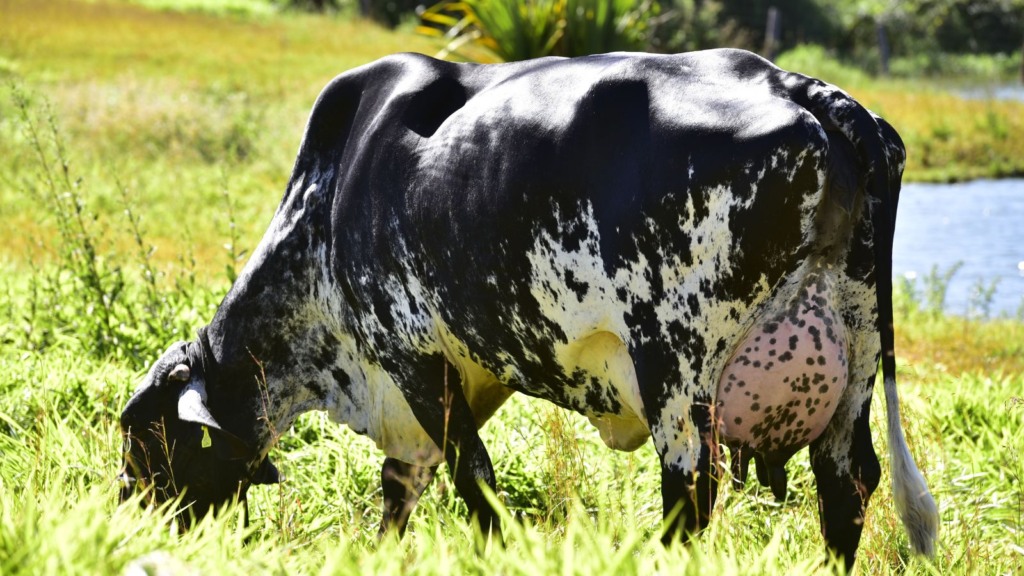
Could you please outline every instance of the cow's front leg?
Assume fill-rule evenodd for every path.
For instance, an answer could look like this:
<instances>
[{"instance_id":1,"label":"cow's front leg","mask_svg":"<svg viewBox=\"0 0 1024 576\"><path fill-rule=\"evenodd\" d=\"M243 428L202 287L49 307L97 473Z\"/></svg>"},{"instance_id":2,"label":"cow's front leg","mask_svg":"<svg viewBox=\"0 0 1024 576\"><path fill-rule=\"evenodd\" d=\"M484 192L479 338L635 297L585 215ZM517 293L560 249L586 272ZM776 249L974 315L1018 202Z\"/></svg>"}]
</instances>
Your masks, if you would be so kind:
<instances>
[{"instance_id":1,"label":"cow's front leg","mask_svg":"<svg viewBox=\"0 0 1024 576\"><path fill-rule=\"evenodd\" d=\"M841 405L824 433L810 445L810 458L817 485L821 530L828 548L844 560L848 571L852 568L863 527L868 500L880 482L880 466L872 444L869 422L870 395L868 396L857 415L853 416L846 405Z\"/></svg>"},{"instance_id":2,"label":"cow's front leg","mask_svg":"<svg viewBox=\"0 0 1024 576\"><path fill-rule=\"evenodd\" d=\"M472 415L460 388L456 387L450 401L451 405L447 417L447 423L435 441L444 448L446 462L457 490L467 504L470 519L475 522L481 533L485 537L493 533L500 543L500 523L497 515L485 495L484 486L492 492L496 492L496 482L491 459L479 435Z\"/></svg>"},{"instance_id":3,"label":"cow's front leg","mask_svg":"<svg viewBox=\"0 0 1024 576\"><path fill-rule=\"evenodd\" d=\"M434 477L437 467L418 466L409 464L393 458L386 458L382 467L381 476L383 499L383 517L378 537L383 537L388 531L395 531L400 538L405 532L409 518L422 494Z\"/></svg>"},{"instance_id":4,"label":"cow's front leg","mask_svg":"<svg viewBox=\"0 0 1024 576\"><path fill-rule=\"evenodd\" d=\"M442 449L447 464L457 490L467 505L470 517L474 521L483 535L495 534L500 542L500 528L498 516L485 496L484 487L496 492L495 475L490 457L478 433L475 419L458 381L458 372L439 355L429 357L418 372L422 386L413 393L407 393L407 401L420 424L436 445Z\"/></svg>"}]
</instances>

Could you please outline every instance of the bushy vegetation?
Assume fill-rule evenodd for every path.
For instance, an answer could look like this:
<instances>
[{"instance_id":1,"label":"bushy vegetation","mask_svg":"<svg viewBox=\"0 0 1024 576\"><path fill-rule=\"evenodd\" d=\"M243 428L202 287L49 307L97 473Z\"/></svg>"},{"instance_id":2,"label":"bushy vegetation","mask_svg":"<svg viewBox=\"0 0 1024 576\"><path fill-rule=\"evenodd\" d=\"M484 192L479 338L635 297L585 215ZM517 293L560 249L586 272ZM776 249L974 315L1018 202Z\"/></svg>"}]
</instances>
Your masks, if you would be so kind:
<instances>
[{"instance_id":1,"label":"bushy vegetation","mask_svg":"<svg viewBox=\"0 0 1024 576\"><path fill-rule=\"evenodd\" d=\"M1024 37L1024 0L906 0L899 2L873 0L868 2L838 4L831 12L836 15L842 33L832 45L845 57L863 64L877 66L878 44L876 25L884 25L893 55L903 58L918 58L924 55L936 60L950 54L1009 54L1020 51ZM822 43L828 42L818 37L806 39Z\"/></svg>"},{"instance_id":2,"label":"bushy vegetation","mask_svg":"<svg viewBox=\"0 0 1024 576\"><path fill-rule=\"evenodd\" d=\"M506 519L508 547L475 554L461 503L443 472L420 504L406 540L378 542L380 454L370 442L314 413L304 416L271 454L288 479L282 485L251 490L252 524L246 530L236 509L181 536L169 529L168 511L115 505L121 445L116 417L148 365L171 340L187 337L209 319L246 252L257 243L281 195L308 111L318 91L334 74L388 52L437 49L420 38L341 19L288 14L250 20L157 12L130 6L71 2L14 0L0 9L0 271L0 574L119 574L128 568L223 574L284 573L535 573L832 574L822 558L813 479L805 454L789 463L791 498L781 505L753 481L742 491L724 484L713 524L695 545L664 550L656 541L661 515L657 458L649 445L632 454L610 452L583 418L517 396L484 431L499 477L499 498L523 526ZM960 574L1024 571L1024 404L1024 324L1016 321L980 322L944 316L933 309L932 287L919 286L901 293L897 323L902 398L908 439L943 511L939 556L933 566L911 558L885 478L871 504L859 561L861 573ZM941 120L962 131L989 106L1013 143L1020 133L1019 110L850 78L857 96L892 119L918 152ZM887 476L883 402L877 396L872 407L876 447ZM937 113L953 106L956 119Z\"/></svg>"},{"instance_id":3,"label":"bushy vegetation","mask_svg":"<svg viewBox=\"0 0 1024 576\"><path fill-rule=\"evenodd\" d=\"M1022 72L1020 56L1024 35L1024 0L916 0L894 3L882 0L838 4L823 0L732 1L728 0L533 0L522 2L508 0L443 0L425 11L420 32L447 38L447 51L456 52L467 43L479 44L499 59L507 61L550 55L574 56L620 50L671 52L729 46L761 51L765 45L766 21L770 7L776 9L779 36L771 54L811 44L871 74L883 73L883 50L888 73L900 77L951 76L994 82L1012 80Z\"/></svg>"},{"instance_id":4,"label":"bushy vegetation","mask_svg":"<svg viewBox=\"0 0 1024 576\"><path fill-rule=\"evenodd\" d=\"M552 55L570 56L623 49L671 52L730 46L760 51L765 44L766 19L770 8L778 10L780 35L776 53L812 43L825 49L829 54L874 75L881 72L879 28L884 29L890 56L889 73L898 77L958 77L1000 82L1020 77L1024 22L1024 0L866 0L842 3L823 0L530 0L523 2L508 0L223 0L121 0L156 8L235 14L266 15L282 9L367 17L389 27L420 19L422 33L447 36L449 51L455 52L469 41L483 45L490 56L505 60ZM479 52L469 52L467 58L487 57Z\"/></svg>"},{"instance_id":5,"label":"bushy vegetation","mask_svg":"<svg viewBox=\"0 0 1024 576\"><path fill-rule=\"evenodd\" d=\"M485 49L500 61L512 61L549 56L575 56L616 51L635 51L644 49L649 43L648 38L655 27L659 8L656 3L630 0L531 0L522 3L505 0L453 0L439 3L420 15L424 23L417 31L430 36L441 36L446 41L445 52L458 54L463 45L474 44Z\"/></svg>"},{"instance_id":6,"label":"bushy vegetation","mask_svg":"<svg viewBox=\"0 0 1024 576\"><path fill-rule=\"evenodd\" d=\"M781 21L781 39L783 49L790 49L801 44L814 43L847 60L877 70L879 54L878 26L883 26L887 32L888 43L893 56L915 58L924 55L935 57L941 54L1005 54L1020 51L1024 21L1024 3L1019 0L904 0L897 2L886 0L863 0L856 2L835 2L828 0L722 0L719 22L731 21L748 33L752 47L760 48L764 43L766 17L769 7L777 7Z\"/></svg>"},{"instance_id":7,"label":"bushy vegetation","mask_svg":"<svg viewBox=\"0 0 1024 576\"><path fill-rule=\"evenodd\" d=\"M891 61L889 72L894 78L918 78L949 79L953 82L976 81L1011 83L1018 79L1022 69L1021 51L1014 53L980 54L958 54L927 52L895 58Z\"/></svg>"}]
</instances>

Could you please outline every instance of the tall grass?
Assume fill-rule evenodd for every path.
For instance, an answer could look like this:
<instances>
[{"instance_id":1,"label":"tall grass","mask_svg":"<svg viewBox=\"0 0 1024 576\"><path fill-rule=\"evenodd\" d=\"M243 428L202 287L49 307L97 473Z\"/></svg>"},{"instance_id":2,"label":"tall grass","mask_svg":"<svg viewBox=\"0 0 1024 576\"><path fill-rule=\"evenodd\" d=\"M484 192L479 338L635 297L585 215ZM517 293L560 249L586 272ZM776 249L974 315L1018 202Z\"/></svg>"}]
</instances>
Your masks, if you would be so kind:
<instances>
[{"instance_id":1,"label":"tall grass","mask_svg":"<svg viewBox=\"0 0 1024 576\"><path fill-rule=\"evenodd\" d=\"M140 219L128 190L117 180L124 220L103 219L89 203L88 182L77 175L65 146L64 138L51 109L36 110L23 90L14 87L12 96L24 137L34 155L35 176L24 179L25 193L52 218L57 234L37 244L53 259L32 271L20 306L8 305L8 326L22 325L23 331L8 331L12 344L24 350L40 352L57 347L103 358L117 358L136 366L144 366L160 343L188 338L199 313L194 305L209 292L197 290L191 269L178 276L172 290L160 285L161 274L152 263L153 247L145 240ZM112 226L125 229L134 243L135 254L120 254L112 247L106 229Z\"/></svg>"},{"instance_id":2,"label":"tall grass","mask_svg":"<svg viewBox=\"0 0 1024 576\"><path fill-rule=\"evenodd\" d=\"M0 6L0 58L22 89L0 99L0 245L4 246L0 280L0 574L97 574L137 570L228 574L503 573L833 574L823 562L813 478L805 453L789 463L791 498L780 504L753 480L741 491L724 482L712 524L692 546L664 549L656 542L661 520L658 461L650 444L628 454L609 451L585 419L521 397L513 398L483 432L499 478L497 497L507 511L507 546L475 554L463 504L442 472L416 510L406 540L376 542L380 503L379 474L382 457L370 441L330 422L321 412L305 415L281 439L271 455L287 478L281 485L251 489L252 525L244 529L237 507L183 535L173 533L167 511L115 505L121 445L116 418L149 360L171 340L188 336L209 318L245 247L254 246L281 194L307 109L320 85L340 69L419 41L343 21L285 17L256 23L144 11L119 5L13 1ZM900 381L908 441L940 504L942 539L934 566L911 557L885 479L871 501L858 563L862 574L1012 574L1024 571L1024 471L1019 454L1024 453L1024 324L1005 320L988 323L930 313L924 300L905 297L897 323ZM881 397L872 403L873 433L885 476L888 472ZM159 60L159 39L179 37L162 67L145 58ZM221 141L200 153L209 130ZM251 37L271 38L270 46L244 43ZM237 48L215 52L218 37ZM228 143L238 141L249 146L241 155ZM39 24L52 15L52 33Z\"/></svg>"}]
</instances>

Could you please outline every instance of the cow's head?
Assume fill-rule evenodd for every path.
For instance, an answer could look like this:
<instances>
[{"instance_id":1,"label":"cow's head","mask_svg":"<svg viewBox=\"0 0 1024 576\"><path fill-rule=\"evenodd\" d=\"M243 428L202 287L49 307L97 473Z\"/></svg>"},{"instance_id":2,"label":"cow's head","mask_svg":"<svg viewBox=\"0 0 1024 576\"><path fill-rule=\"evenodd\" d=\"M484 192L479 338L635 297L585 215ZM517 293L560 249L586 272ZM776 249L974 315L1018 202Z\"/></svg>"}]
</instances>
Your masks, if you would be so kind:
<instances>
[{"instance_id":1,"label":"cow's head","mask_svg":"<svg viewBox=\"0 0 1024 576\"><path fill-rule=\"evenodd\" d=\"M244 501L249 485L278 482L278 473L269 460L261 455L256 427L258 417L252 399L239 392L252 386L236 386L230 371L218 368L210 359L204 333L196 341L174 343L155 363L121 414L120 423L125 444L121 500L128 499L136 489L148 490L149 500L159 504L182 496L179 524L186 529L195 520L235 498Z\"/></svg>"}]
</instances>

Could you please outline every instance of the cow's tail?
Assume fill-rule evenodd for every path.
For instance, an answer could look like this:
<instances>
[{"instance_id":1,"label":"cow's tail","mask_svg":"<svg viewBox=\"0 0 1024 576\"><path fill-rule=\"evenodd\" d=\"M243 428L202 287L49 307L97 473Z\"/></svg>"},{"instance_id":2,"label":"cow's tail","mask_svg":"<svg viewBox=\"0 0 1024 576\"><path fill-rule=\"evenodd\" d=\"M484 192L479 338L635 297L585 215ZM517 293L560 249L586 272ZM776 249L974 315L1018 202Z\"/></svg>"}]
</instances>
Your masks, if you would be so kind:
<instances>
[{"instance_id":1,"label":"cow's tail","mask_svg":"<svg viewBox=\"0 0 1024 576\"><path fill-rule=\"evenodd\" d=\"M870 215L873 231L878 319L878 327L882 349L881 359L887 415L887 430L891 464L892 487L895 503L915 553L933 556L938 532L938 510L922 475L909 451L901 424L896 381L892 294L892 243L899 189L905 157L905 149L897 133L885 121L869 112L844 92L834 87L815 81L809 81L795 99L826 125L839 130L855 147L862 171L866 176L864 187L870 201Z\"/></svg>"}]
</instances>

